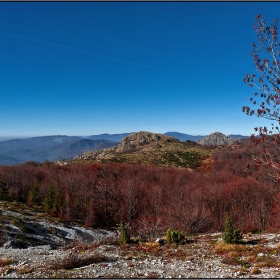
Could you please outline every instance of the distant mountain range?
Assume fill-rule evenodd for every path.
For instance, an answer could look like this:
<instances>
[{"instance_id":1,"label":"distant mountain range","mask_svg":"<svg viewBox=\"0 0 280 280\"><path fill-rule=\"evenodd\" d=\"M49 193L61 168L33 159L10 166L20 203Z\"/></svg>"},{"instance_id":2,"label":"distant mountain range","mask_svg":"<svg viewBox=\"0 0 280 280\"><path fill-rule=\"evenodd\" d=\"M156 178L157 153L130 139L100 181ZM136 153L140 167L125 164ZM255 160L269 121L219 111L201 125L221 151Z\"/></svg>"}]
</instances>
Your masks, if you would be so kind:
<instances>
[{"instance_id":1,"label":"distant mountain range","mask_svg":"<svg viewBox=\"0 0 280 280\"><path fill-rule=\"evenodd\" d=\"M95 140L99 140L99 139L112 141L115 142L120 142L122 139L130 134L135 133L133 132L129 133L113 134L106 134L108 133L98 135L94 135L83 137L82 138L90 139Z\"/></svg>"},{"instance_id":2,"label":"distant mountain range","mask_svg":"<svg viewBox=\"0 0 280 280\"><path fill-rule=\"evenodd\" d=\"M133 133L132 133L110 134L105 133L105 134L86 136L69 136L63 135L47 136L35 137L20 139L13 139L2 141L0 141L0 165L7 165L20 164L29 161L35 161L42 162L46 160L51 161L55 161L63 159L70 159L85 152L99 150L112 147L117 146L122 139ZM188 140L197 141L205 137L200 135L194 136L177 132L167 132L163 135L175 137L182 142ZM236 135L228 135L233 138L245 138L248 136Z\"/></svg>"},{"instance_id":3,"label":"distant mountain range","mask_svg":"<svg viewBox=\"0 0 280 280\"><path fill-rule=\"evenodd\" d=\"M209 135L197 135L195 136L187 134L176 132L167 132L163 135L171 136L180 140L181 141L191 140L192 141L197 141L202 139L208 136ZM250 136L245 136L237 134L231 134L227 136L231 138L237 138L241 139L243 138L247 138Z\"/></svg>"},{"instance_id":4,"label":"distant mountain range","mask_svg":"<svg viewBox=\"0 0 280 280\"><path fill-rule=\"evenodd\" d=\"M84 139L80 137L76 136L65 136L58 135L52 136L35 137L23 139L15 139L3 141L0 142L0 165L8 165L20 163L23 163L27 161L35 161L42 162L46 160L50 161L54 161L62 159L68 159L72 158L77 155L87 151L100 150L100 149L109 148L117 145L119 143L113 141L105 140L98 140Z\"/></svg>"},{"instance_id":5,"label":"distant mountain range","mask_svg":"<svg viewBox=\"0 0 280 280\"><path fill-rule=\"evenodd\" d=\"M178 132L168 132L164 133L164 135L171 136L180 140L181 141L185 141L187 140L196 141L201 139L206 136L203 136L199 135L195 136L191 135Z\"/></svg>"}]
</instances>

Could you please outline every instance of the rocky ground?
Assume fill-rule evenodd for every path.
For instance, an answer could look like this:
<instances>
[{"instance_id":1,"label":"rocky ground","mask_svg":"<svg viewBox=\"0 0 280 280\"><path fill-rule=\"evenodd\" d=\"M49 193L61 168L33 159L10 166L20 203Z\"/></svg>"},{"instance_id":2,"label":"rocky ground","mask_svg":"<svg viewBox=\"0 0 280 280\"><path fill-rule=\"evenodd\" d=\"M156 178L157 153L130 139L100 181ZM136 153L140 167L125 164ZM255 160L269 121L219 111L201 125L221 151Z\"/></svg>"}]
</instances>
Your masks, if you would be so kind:
<instances>
[{"instance_id":1,"label":"rocky ground","mask_svg":"<svg viewBox=\"0 0 280 280\"><path fill-rule=\"evenodd\" d=\"M222 242L220 233L195 236L188 239L187 244L178 246L160 245L155 242L137 244L124 246L120 246L111 238L101 242L94 242L89 245L75 242L63 248L53 250L49 245L33 247L22 249L10 249L0 248L0 278L7 278L251 278L280 278L280 264L279 260L280 252L279 244L280 234L255 234L245 235L244 244L238 245L226 245Z\"/></svg>"},{"instance_id":2,"label":"rocky ground","mask_svg":"<svg viewBox=\"0 0 280 280\"><path fill-rule=\"evenodd\" d=\"M0 249L0 278L7 278L219 278L280 278L280 233L264 233L258 234L248 233L243 235L244 243L236 245L229 245L222 242L221 233L212 233L193 236L187 236L185 244L180 246L161 244L154 242L140 242L120 247L116 232L83 228L81 225L63 222L56 218L51 218L38 210L16 203L6 203L0 202L0 233L2 233L2 245Z\"/></svg>"}]
</instances>

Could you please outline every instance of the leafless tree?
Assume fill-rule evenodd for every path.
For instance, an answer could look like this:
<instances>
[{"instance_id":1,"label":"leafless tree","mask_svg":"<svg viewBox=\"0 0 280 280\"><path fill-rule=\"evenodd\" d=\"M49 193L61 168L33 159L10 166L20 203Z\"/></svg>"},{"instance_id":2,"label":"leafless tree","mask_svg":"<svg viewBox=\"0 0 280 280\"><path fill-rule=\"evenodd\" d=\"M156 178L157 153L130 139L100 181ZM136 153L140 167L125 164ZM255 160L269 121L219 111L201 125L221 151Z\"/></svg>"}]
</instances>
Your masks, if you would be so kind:
<instances>
[{"instance_id":1,"label":"leafless tree","mask_svg":"<svg viewBox=\"0 0 280 280\"><path fill-rule=\"evenodd\" d=\"M280 89L279 87L280 81L279 58L280 52L278 36L278 29L277 18L268 26L263 15L258 14L256 17L256 23L254 27L258 41L251 46L253 46L251 54L253 58L258 74L246 74L244 81L250 87L254 87L256 91L250 100L254 107L243 106L242 109L247 115L261 117L273 121L271 129L264 127L256 127L255 130L259 135L251 135L252 144L251 147L251 155L255 162L254 166L247 166L250 176L253 170L257 170L258 178L273 181L280 181L280 132L277 125L280 124Z\"/></svg>"}]
</instances>

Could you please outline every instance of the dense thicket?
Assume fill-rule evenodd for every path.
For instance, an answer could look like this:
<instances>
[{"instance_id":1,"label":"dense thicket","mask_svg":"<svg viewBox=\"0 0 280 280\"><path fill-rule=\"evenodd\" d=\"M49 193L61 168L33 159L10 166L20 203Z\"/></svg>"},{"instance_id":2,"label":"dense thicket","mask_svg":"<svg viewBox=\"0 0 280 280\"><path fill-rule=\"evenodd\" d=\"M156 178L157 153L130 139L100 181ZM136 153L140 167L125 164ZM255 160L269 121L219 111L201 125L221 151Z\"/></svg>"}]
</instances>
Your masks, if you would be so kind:
<instances>
[{"instance_id":1,"label":"dense thicket","mask_svg":"<svg viewBox=\"0 0 280 280\"><path fill-rule=\"evenodd\" d=\"M214 163L211 173L192 172L182 169L150 167L117 163L64 166L58 166L48 163L39 165L28 163L17 166L0 166L0 173L9 193L11 199L32 204L42 204L50 214L61 217L70 221L77 220L87 226L107 228L114 227L122 221L130 226L132 232L146 238L165 232L169 228L179 229L187 233L197 233L223 230L226 216L229 215L234 226L243 231L274 229L279 228L279 220L277 215L279 207L277 197L279 190L278 184L259 182L255 179L244 174L245 165L251 160L249 155L241 149L213 153ZM38 185L38 191L34 192Z\"/></svg>"}]
</instances>

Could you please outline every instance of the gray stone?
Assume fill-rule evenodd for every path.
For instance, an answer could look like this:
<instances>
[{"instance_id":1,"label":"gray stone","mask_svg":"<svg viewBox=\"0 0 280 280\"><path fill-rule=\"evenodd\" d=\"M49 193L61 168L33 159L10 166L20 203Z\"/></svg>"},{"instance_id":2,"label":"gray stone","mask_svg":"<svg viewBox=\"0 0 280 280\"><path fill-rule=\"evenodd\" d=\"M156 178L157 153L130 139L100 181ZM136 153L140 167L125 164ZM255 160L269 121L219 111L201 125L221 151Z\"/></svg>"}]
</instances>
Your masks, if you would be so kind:
<instances>
[{"instance_id":1,"label":"gray stone","mask_svg":"<svg viewBox=\"0 0 280 280\"><path fill-rule=\"evenodd\" d=\"M49 245L41 245L39 246L29 247L29 249L35 249L48 250L52 250L55 248L53 246Z\"/></svg>"},{"instance_id":2,"label":"gray stone","mask_svg":"<svg viewBox=\"0 0 280 280\"><path fill-rule=\"evenodd\" d=\"M165 240L161 238L157 238L155 242L158 242L160 246L165 245L166 244L166 240Z\"/></svg>"},{"instance_id":3,"label":"gray stone","mask_svg":"<svg viewBox=\"0 0 280 280\"><path fill-rule=\"evenodd\" d=\"M175 139L175 138L168 136L163 135L144 131L139 131L141 132L134 133L129 135L121 140L120 144L117 147L116 151L119 152L123 152L135 150L137 147L142 146L151 142L154 142L162 140L160 139L170 140Z\"/></svg>"},{"instance_id":4,"label":"gray stone","mask_svg":"<svg viewBox=\"0 0 280 280\"><path fill-rule=\"evenodd\" d=\"M15 240L11 240L7 242L3 245L3 248L8 249L20 249L21 247Z\"/></svg>"}]
</instances>

